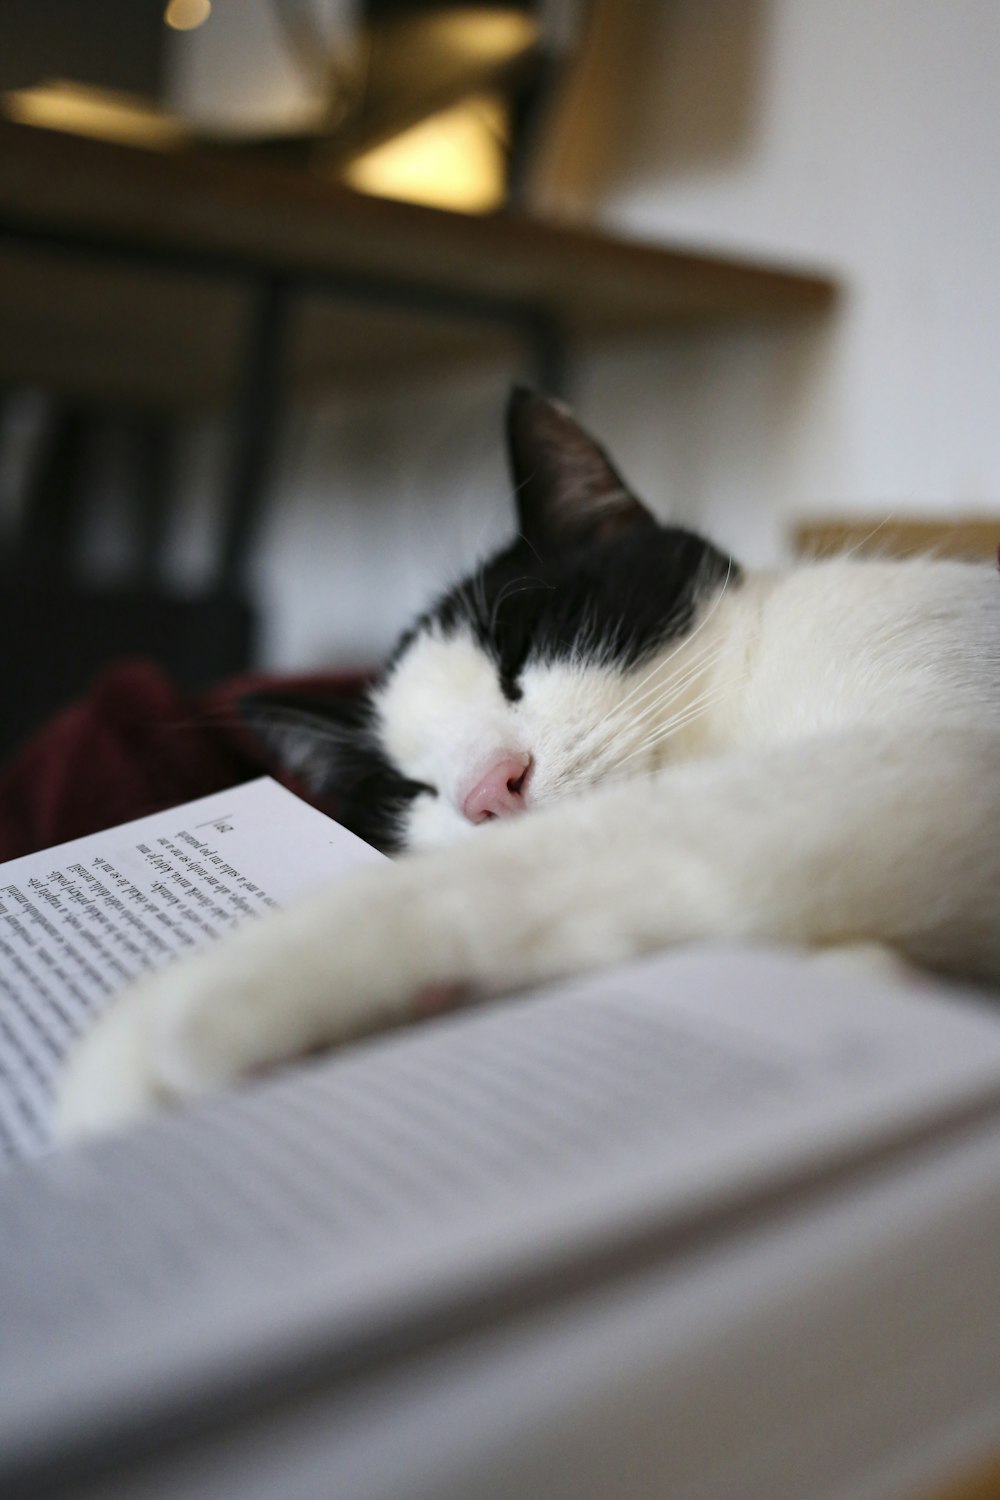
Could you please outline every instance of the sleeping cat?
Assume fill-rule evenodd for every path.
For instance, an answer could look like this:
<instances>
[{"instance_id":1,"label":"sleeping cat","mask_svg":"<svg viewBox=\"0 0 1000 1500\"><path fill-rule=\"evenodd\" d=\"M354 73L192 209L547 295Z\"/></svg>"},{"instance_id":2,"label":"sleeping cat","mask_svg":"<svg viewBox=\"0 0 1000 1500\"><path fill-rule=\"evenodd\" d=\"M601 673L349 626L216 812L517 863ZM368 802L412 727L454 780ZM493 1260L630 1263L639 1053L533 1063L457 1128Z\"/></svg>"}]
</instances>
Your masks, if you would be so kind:
<instances>
[{"instance_id":1,"label":"sleeping cat","mask_svg":"<svg viewBox=\"0 0 1000 1500\"><path fill-rule=\"evenodd\" d=\"M1000 581L990 569L949 562L821 562L773 573L748 573L696 533L656 522L597 444L557 402L516 390L509 405L507 434L521 530L513 543L436 602L403 637L361 706L347 714L278 699L250 706L315 790L336 796L348 827L402 858L317 894L128 992L97 1025L69 1068L60 1105L64 1134L96 1129L287 1059L411 1018L443 1002L469 1001L693 940L758 939L808 946L883 943L920 965L979 982L1000 985Z\"/></svg>"}]
</instances>

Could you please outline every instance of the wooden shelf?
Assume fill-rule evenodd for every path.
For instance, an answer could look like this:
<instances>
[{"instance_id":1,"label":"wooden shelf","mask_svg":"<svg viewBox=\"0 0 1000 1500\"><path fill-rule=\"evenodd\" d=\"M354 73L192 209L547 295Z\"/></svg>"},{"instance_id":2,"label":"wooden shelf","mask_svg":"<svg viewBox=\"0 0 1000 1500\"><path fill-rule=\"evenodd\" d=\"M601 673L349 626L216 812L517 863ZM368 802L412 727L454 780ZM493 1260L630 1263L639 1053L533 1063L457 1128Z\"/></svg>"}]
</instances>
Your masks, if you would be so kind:
<instances>
[{"instance_id":1,"label":"wooden shelf","mask_svg":"<svg viewBox=\"0 0 1000 1500\"><path fill-rule=\"evenodd\" d=\"M261 278L284 278L303 298L291 370L292 379L335 383L508 344L526 320L544 317L568 340L660 334L683 323L786 317L828 307L835 293L830 278L751 262L632 243L586 230L511 216L476 218L365 197L316 176L218 150L161 154L0 122L0 380L30 379L119 398L186 404L222 398L230 387L244 324L247 298Z\"/></svg>"},{"instance_id":2,"label":"wooden shelf","mask_svg":"<svg viewBox=\"0 0 1000 1500\"><path fill-rule=\"evenodd\" d=\"M967 560L996 562L1000 543L1000 515L900 516L887 517L815 518L798 522L792 528L792 543L796 556L816 558L850 555L892 558L929 555Z\"/></svg>"}]
</instances>

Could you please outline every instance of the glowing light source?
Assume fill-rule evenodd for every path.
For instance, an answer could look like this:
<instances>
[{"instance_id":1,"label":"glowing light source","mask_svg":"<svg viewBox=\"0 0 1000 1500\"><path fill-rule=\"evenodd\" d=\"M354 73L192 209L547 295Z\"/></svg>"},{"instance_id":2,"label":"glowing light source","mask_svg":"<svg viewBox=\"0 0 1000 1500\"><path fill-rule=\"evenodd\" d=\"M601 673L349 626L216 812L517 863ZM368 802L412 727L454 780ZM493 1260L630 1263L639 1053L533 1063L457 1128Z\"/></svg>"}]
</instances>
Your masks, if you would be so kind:
<instances>
[{"instance_id":1,"label":"glowing light source","mask_svg":"<svg viewBox=\"0 0 1000 1500\"><path fill-rule=\"evenodd\" d=\"M165 24L173 29L180 31L191 31L201 26L209 19L212 9L211 0L170 0L163 15Z\"/></svg>"},{"instance_id":2,"label":"glowing light source","mask_svg":"<svg viewBox=\"0 0 1000 1500\"><path fill-rule=\"evenodd\" d=\"M167 150L185 145L189 135L179 121L130 96L70 82L50 81L26 89L9 91L1 97L3 114L18 123L87 136Z\"/></svg>"},{"instance_id":3,"label":"glowing light source","mask_svg":"<svg viewBox=\"0 0 1000 1500\"><path fill-rule=\"evenodd\" d=\"M425 30L437 45L460 57L467 63L490 61L514 55L530 46L537 39L538 23L533 17L517 11L496 11L474 8L468 14L448 13L436 18L432 17L424 23Z\"/></svg>"},{"instance_id":4,"label":"glowing light source","mask_svg":"<svg viewBox=\"0 0 1000 1500\"><path fill-rule=\"evenodd\" d=\"M505 190L504 134L504 111L499 99L479 95L438 113L357 157L345 171L345 181L357 190L378 196L470 213L486 213L501 207Z\"/></svg>"}]
</instances>

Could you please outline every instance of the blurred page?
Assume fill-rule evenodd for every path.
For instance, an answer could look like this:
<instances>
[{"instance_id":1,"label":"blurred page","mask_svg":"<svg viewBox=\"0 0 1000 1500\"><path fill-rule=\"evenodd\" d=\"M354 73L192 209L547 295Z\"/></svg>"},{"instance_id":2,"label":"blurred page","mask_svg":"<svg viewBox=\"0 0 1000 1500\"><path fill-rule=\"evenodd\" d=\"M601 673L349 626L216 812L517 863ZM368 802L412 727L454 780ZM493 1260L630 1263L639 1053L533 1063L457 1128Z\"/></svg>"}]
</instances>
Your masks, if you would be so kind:
<instances>
[{"instance_id":1,"label":"blurred page","mask_svg":"<svg viewBox=\"0 0 1000 1500\"><path fill-rule=\"evenodd\" d=\"M712 1238L739 1235L748 1215L829 1181L841 1190L859 1164L885 1163L917 1141L950 1140L965 1122L1000 1112L1000 1021L988 1008L957 993L899 985L809 956L736 949L666 955L375 1040L111 1139L17 1167L0 1188L0 1221L17 1229L0 1243L0 1482L78 1456L81 1444L207 1419L321 1361L331 1380L386 1365L421 1343L540 1302L558 1286L580 1285L635 1249L662 1260Z\"/></svg>"}]
</instances>

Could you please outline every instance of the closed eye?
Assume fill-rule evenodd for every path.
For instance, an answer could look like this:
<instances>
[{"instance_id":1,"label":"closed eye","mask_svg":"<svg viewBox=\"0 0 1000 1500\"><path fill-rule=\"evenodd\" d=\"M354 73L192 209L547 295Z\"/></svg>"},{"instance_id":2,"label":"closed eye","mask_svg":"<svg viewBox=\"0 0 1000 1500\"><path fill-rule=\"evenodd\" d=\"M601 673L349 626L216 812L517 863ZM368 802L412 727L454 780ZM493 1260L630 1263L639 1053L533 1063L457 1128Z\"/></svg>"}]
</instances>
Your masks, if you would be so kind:
<instances>
[{"instance_id":1,"label":"closed eye","mask_svg":"<svg viewBox=\"0 0 1000 1500\"><path fill-rule=\"evenodd\" d=\"M413 798L424 793L436 798L439 794L437 788L427 783L404 778L402 782L402 789L405 795Z\"/></svg>"},{"instance_id":2,"label":"closed eye","mask_svg":"<svg viewBox=\"0 0 1000 1500\"><path fill-rule=\"evenodd\" d=\"M499 672L499 682L504 698L511 703L518 702L524 695L517 679L517 674L506 671L500 667Z\"/></svg>"}]
</instances>

